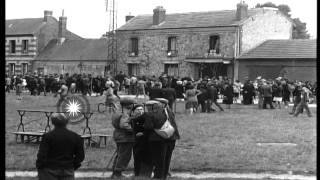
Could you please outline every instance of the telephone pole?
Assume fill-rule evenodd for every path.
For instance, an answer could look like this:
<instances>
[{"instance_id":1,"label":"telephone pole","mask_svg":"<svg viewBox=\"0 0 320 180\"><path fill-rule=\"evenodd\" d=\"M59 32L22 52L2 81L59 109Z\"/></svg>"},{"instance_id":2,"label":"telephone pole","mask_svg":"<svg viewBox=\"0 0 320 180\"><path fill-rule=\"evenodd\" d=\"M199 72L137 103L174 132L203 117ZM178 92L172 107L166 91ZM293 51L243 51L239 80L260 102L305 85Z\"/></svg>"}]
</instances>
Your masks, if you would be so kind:
<instances>
[{"instance_id":1,"label":"telephone pole","mask_svg":"<svg viewBox=\"0 0 320 180\"><path fill-rule=\"evenodd\" d=\"M116 75L117 71L117 39L116 35L117 21L115 6L115 0L105 0L106 2L106 8L107 16L109 20L109 28L107 33L106 31L107 49L107 57L105 69L105 75Z\"/></svg>"}]
</instances>

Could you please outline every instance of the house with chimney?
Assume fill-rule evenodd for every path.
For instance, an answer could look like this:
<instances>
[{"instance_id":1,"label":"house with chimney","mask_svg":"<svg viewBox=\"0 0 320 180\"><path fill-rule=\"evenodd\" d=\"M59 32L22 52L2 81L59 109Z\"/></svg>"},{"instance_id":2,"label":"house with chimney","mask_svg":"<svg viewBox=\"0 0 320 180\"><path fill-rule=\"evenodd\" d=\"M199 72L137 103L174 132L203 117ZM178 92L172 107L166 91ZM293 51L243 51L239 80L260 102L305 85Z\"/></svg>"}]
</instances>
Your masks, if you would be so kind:
<instances>
[{"instance_id":1,"label":"house with chimney","mask_svg":"<svg viewBox=\"0 0 320 180\"><path fill-rule=\"evenodd\" d=\"M52 16L52 11L47 11L47 9L44 13L44 17L40 18L14 19L6 20L5 35L5 46L6 74L12 75L25 74L34 70L36 70L43 73L43 67L33 67L33 61L37 55L39 55L52 39L57 39L61 42L67 39L79 40L83 38L67 30L66 25L67 17L60 17L59 21Z\"/></svg>"},{"instance_id":2,"label":"house with chimney","mask_svg":"<svg viewBox=\"0 0 320 180\"><path fill-rule=\"evenodd\" d=\"M206 76L210 78L220 76L226 76L235 80L242 78L240 62L238 58L242 54L251 50L270 39L288 40L292 39L292 32L294 25L292 21L275 8L258 8L248 9L248 5L243 2L239 2L234 10L227 10L203 12L178 13L168 14L163 7L157 7L153 10L153 14L133 16L126 17L126 24L117 29L118 51L117 67L119 71L121 70L130 75L154 75L158 76L164 73L170 75L182 77L192 77L196 79Z\"/></svg>"}]
</instances>

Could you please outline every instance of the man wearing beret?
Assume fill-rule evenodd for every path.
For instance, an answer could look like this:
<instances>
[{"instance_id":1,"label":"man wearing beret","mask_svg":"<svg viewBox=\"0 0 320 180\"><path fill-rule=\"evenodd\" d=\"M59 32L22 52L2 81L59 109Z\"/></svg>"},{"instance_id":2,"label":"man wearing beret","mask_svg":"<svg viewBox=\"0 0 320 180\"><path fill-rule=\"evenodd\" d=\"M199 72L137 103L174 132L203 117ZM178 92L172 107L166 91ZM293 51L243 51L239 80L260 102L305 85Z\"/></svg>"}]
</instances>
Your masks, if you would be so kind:
<instances>
[{"instance_id":1,"label":"man wearing beret","mask_svg":"<svg viewBox=\"0 0 320 180\"><path fill-rule=\"evenodd\" d=\"M111 178L119 178L123 177L122 173L127 167L131 159L134 142L134 137L133 130L131 126L131 122L130 115L132 107L135 103L136 103L134 99L121 99L120 103L122 107L122 113L114 113L112 116L112 124L114 128L113 137L117 147L116 156L113 163L113 168L112 166L113 172Z\"/></svg>"},{"instance_id":2,"label":"man wearing beret","mask_svg":"<svg viewBox=\"0 0 320 180\"><path fill-rule=\"evenodd\" d=\"M82 138L76 133L71 131L66 128L68 121L67 117L62 113L52 113L51 118L52 124L54 125L54 129L48 133L44 134L41 142L37 156L36 165L38 173L39 180L56 180L60 179L69 180L74 180L74 171L78 169L85 157Z\"/></svg>"}]
</instances>

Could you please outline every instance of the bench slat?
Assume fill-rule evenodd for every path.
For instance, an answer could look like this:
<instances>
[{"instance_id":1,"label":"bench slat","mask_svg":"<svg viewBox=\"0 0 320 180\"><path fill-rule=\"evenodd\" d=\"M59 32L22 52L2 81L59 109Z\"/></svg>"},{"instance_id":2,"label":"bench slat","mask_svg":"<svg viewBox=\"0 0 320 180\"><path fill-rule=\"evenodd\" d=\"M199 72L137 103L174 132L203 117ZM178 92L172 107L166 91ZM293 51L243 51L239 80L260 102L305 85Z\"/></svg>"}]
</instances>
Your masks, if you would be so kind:
<instances>
[{"instance_id":1,"label":"bench slat","mask_svg":"<svg viewBox=\"0 0 320 180\"><path fill-rule=\"evenodd\" d=\"M11 133L15 134L19 135L17 134L24 135L32 135L37 136L41 136L45 133L39 132L13 132Z\"/></svg>"}]
</instances>

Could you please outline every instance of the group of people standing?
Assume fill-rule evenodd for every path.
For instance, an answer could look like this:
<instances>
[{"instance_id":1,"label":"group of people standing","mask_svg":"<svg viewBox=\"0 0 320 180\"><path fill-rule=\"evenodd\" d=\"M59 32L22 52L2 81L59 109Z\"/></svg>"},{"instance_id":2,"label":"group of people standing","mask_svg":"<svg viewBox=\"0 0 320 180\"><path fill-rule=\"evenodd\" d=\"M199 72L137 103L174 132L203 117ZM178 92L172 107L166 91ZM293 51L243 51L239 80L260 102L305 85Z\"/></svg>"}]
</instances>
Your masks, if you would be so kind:
<instances>
[{"instance_id":1,"label":"group of people standing","mask_svg":"<svg viewBox=\"0 0 320 180\"><path fill-rule=\"evenodd\" d=\"M112 119L112 124L114 128L113 136L117 146L116 156L113 162L113 171L112 178L118 178L123 176L122 172L126 169L130 161L133 152L134 168L134 176L151 177L153 173L153 178L160 179L166 179L169 173L170 163L176 140L180 138L177 125L175 121L175 116L172 110L168 105L168 100L161 98L155 98L157 99L147 101L145 104L137 104L134 99L122 99L120 103L123 108L123 112L113 114ZM167 120L173 128L173 132L172 136L164 137L158 134L156 130L160 130Z\"/></svg>"}]
</instances>

